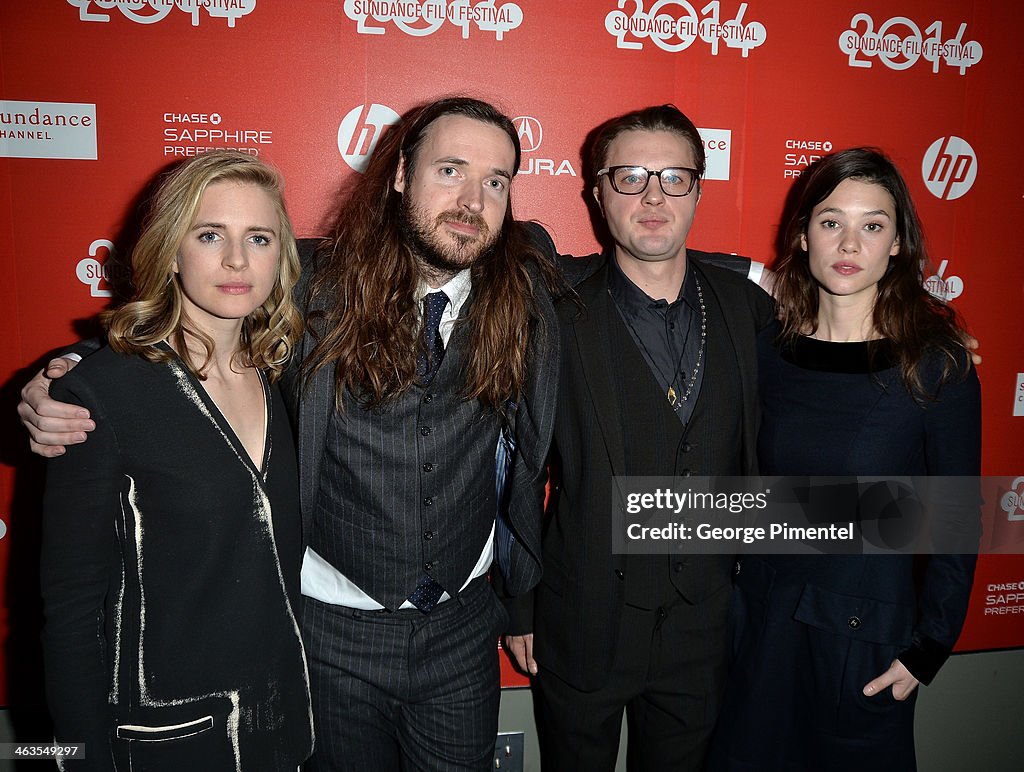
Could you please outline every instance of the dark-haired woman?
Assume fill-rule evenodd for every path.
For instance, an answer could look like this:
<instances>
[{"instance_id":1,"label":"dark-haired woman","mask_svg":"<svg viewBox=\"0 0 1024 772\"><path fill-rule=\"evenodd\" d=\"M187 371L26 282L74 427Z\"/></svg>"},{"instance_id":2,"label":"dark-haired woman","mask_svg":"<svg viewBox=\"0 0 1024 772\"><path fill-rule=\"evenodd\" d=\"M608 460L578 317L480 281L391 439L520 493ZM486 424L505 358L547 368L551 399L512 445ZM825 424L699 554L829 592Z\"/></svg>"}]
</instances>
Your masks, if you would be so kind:
<instances>
[{"instance_id":1,"label":"dark-haired woman","mask_svg":"<svg viewBox=\"0 0 1024 772\"><path fill-rule=\"evenodd\" d=\"M763 412L758 444L761 473L767 475L973 476L980 468L980 401L978 381L965 351L953 311L922 289L922 266L926 256L920 224L904 180L890 160L872 149L851 149L823 158L803 181L796 212L786 228L787 251L777 264L775 289L780 320L762 333L759 343L760 390ZM928 557L921 584L915 584L914 557L905 555L747 556L740 562L736 606L736 659L708 768L715 770L859 770L914 770L913 715L917 684L931 682L955 644L966 613L975 560L973 556L938 554ZM967 533L973 539L977 522L967 519Z\"/></svg>"}]
</instances>

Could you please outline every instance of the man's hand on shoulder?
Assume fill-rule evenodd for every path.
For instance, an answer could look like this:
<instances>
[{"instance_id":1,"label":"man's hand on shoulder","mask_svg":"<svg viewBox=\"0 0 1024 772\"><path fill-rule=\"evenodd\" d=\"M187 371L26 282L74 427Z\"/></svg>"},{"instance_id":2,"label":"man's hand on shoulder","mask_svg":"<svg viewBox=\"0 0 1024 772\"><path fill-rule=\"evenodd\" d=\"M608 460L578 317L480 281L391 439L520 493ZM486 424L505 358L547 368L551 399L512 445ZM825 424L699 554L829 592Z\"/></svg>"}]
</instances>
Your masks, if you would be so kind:
<instances>
[{"instance_id":1,"label":"man's hand on shoulder","mask_svg":"<svg viewBox=\"0 0 1024 772\"><path fill-rule=\"evenodd\" d=\"M46 457L54 457L64 454L67 445L86 442L88 432L96 428L88 410L80 406L59 402L49 397L50 385L54 379L62 377L78 363L75 359L59 357L52 360L24 386L21 392L22 399L17 408L19 416L30 435L30 448L34 453Z\"/></svg>"},{"instance_id":2,"label":"man's hand on shoulder","mask_svg":"<svg viewBox=\"0 0 1024 772\"><path fill-rule=\"evenodd\" d=\"M982 358L978 352L979 344L978 339L970 335L965 335L964 344L969 354L973 364L976 367L982 363Z\"/></svg>"}]
</instances>

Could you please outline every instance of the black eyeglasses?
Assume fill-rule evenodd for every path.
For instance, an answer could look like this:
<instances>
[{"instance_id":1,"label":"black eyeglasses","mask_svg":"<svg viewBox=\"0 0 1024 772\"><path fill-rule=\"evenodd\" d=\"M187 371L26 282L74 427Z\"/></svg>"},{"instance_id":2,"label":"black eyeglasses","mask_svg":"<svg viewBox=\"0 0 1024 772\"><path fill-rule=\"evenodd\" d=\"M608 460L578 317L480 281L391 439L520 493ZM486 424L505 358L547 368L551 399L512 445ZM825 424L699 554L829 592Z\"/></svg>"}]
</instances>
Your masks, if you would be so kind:
<instances>
[{"instance_id":1,"label":"black eyeglasses","mask_svg":"<svg viewBox=\"0 0 1024 772\"><path fill-rule=\"evenodd\" d=\"M621 165L604 168L597 172L598 177L607 175L614 191L626 195L638 195L646 191L651 176L658 176L663 193L672 197L682 197L688 195L693 189L699 177L698 170L685 167L667 167L660 170L650 170L640 166L627 166Z\"/></svg>"}]
</instances>

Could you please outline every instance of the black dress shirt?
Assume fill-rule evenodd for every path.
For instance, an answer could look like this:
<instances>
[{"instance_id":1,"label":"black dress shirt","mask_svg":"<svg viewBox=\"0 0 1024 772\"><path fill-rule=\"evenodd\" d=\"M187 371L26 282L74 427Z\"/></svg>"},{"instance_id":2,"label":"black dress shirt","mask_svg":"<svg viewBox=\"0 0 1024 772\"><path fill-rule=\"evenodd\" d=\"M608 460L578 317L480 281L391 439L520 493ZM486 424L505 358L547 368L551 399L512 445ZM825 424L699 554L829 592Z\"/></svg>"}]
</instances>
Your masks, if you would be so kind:
<instances>
[{"instance_id":1,"label":"black dress shirt","mask_svg":"<svg viewBox=\"0 0 1024 772\"><path fill-rule=\"evenodd\" d=\"M691 392L685 403L683 398L697 363L701 345L702 316L694 271L688 269L677 297L670 302L664 299L652 299L627 277L612 256L609 260L608 284L611 298L659 385L664 398L668 399L669 388L673 388L675 396L674 411L684 425L689 421L703 378L704 363L702 362Z\"/></svg>"}]
</instances>

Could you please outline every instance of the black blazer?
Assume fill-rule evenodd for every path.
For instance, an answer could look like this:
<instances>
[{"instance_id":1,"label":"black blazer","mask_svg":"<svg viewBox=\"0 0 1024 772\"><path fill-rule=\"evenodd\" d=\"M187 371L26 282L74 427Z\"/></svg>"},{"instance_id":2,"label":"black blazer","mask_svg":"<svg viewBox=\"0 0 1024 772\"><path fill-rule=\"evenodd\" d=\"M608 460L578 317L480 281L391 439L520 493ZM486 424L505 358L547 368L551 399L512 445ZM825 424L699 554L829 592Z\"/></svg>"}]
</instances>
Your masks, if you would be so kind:
<instances>
[{"instance_id":1,"label":"black blazer","mask_svg":"<svg viewBox=\"0 0 1024 772\"><path fill-rule=\"evenodd\" d=\"M603 265L577 288L582 311L572 302L560 302L556 308L560 326L562 355L554 446L561 462L561 487L551 491L551 517L546 527L543 546L544 574L540 585L532 595L509 603L512 633L535 632L534 652L539 662L575 687L586 691L601 687L611 662L624 593L615 572L624 570L626 556L611 554L611 477L626 473L622 426L625 419L616 395L613 372L619 364L606 334L609 315L618 313L607 291L607 268ZM727 331L734 345L741 379L744 474L756 472L757 384L755 337L772 316L771 298L742 275L701 261L712 256L688 249L689 265L699 272L703 284L721 306ZM597 261L589 257L570 268L584 272ZM714 578L718 586L729 580L727 575Z\"/></svg>"},{"instance_id":2,"label":"black blazer","mask_svg":"<svg viewBox=\"0 0 1024 772\"><path fill-rule=\"evenodd\" d=\"M44 634L47 694L58 740L88 744L83 769L294 769L312 750L312 724L305 664L295 610L299 597L300 540L295 461L287 417L276 389L266 389L270 409L264 458L254 465L211 399L179 362L153 363L102 348L52 385L54 398L88 407L97 425L87 444L71 446L48 464L41 569L46 624Z\"/></svg>"}]
</instances>

